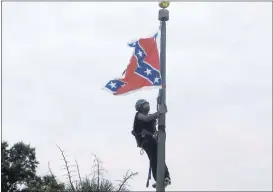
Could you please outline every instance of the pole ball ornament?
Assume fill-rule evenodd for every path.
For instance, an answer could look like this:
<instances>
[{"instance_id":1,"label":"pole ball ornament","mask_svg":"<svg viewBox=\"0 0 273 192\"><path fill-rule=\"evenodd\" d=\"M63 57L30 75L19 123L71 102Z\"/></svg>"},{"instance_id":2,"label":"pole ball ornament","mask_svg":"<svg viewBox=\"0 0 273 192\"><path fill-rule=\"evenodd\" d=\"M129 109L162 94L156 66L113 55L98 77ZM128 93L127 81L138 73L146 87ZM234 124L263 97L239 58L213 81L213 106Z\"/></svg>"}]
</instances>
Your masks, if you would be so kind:
<instances>
[{"instance_id":1,"label":"pole ball ornament","mask_svg":"<svg viewBox=\"0 0 273 192\"><path fill-rule=\"evenodd\" d=\"M160 7L163 8L163 9L168 7L170 3L169 1L161 1L159 4Z\"/></svg>"}]
</instances>

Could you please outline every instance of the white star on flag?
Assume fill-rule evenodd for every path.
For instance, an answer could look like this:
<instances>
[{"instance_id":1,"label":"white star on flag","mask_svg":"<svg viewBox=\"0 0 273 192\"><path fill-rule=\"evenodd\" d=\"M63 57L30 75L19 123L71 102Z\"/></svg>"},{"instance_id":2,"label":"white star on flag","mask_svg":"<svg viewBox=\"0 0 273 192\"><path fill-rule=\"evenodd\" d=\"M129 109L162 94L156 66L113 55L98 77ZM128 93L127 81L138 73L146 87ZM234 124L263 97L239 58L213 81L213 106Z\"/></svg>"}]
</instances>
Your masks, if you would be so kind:
<instances>
[{"instance_id":1,"label":"white star on flag","mask_svg":"<svg viewBox=\"0 0 273 192\"><path fill-rule=\"evenodd\" d=\"M116 83L113 83L112 80L110 84L108 84L112 87L110 88L116 88Z\"/></svg>"},{"instance_id":2,"label":"white star on flag","mask_svg":"<svg viewBox=\"0 0 273 192\"><path fill-rule=\"evenodd\" d=\"M161 79L157 77L154 79L154 83L159 83L159 79Z\"/></svg>"},{"instance_id":3,"label":"white star on flag","mask_svg":"<svg viewBox=\"0 0 273 192\"><path fill-rule=\"evenodd\" d=\"M147 74L147 75L151 74L151 70L147 68L146 71L143 72Z\"/></svg>"},{"instance_id":4,"label":"white star on flag","mask_svg":"<svg viewBox=\"0 0 273 192\"><path fill-rule=\"evenodd\" d=\"M142 53L139 49L139 52L137 54L141 57L142 57Z\"/></svg>"}]
</instances>

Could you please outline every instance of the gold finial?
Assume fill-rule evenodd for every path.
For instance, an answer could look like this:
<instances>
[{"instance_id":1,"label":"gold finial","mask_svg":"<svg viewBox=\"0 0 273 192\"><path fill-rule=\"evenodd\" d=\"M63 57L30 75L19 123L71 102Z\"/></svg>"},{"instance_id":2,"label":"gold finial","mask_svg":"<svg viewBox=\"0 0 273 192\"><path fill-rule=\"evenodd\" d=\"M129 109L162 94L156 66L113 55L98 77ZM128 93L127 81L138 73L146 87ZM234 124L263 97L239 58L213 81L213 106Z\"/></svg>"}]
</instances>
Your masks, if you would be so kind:
<instances>
[{"instance_id":1,"label":"gold finial","mask_svg":"<svg viewBox=\"0 0 273 192\"><path fill-rule=\"evenodd\" d=\"M170 2L168 1L161 1L159 4L160 7L163 8L167 8L169 6Z\"/></svg>"}]
</instances>

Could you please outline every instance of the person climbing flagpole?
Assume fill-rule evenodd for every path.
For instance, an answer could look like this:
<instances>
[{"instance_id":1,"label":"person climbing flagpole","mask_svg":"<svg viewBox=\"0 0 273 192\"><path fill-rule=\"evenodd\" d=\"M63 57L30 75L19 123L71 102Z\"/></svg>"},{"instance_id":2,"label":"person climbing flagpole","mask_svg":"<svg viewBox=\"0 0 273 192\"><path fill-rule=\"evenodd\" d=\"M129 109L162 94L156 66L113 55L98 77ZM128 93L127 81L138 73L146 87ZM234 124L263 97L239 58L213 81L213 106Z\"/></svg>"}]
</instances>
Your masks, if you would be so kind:
<instances>
[{"instance_id":1,"label":"person climbing flagpole","mask_svg":"<svg viewBox=\"0 0 273 192\"><path fill-rule=\"evenodd\" d=\"M158 33L155 34L147 38L141 38L133 42L128 44L130 48L134 48L134 52L127 67L122 73L122 77L113 79L107 82L103 89L104 89L110 92L114 95L124 95L146 87L156 87L160 88L157 103L157 107L158 111L154 114L150 114L149 102L143 99L137 100L135 107L137 111L135 116L133 129L132 133L135 137L137 141L137 146L145 150L150 161L150 166L146 188L147 186L148 188L151 171L156 182L153 186L158 191L165 191L165 187L171 184L171 181L167 166L165 162L165 143L166 139L165 126L165 120L167 111L166 102L166 27L166 23L169 19L169 13L166 8L169 6L169 2L163 1L158 5L162 8L159 12L158 18L161 24L160 27L161 34L160 43L160 57L157 45L157 39ZM158 120L158 133L155 132L156 128L155 120Z\"/></svg>"},{"instance_id":2,"label":"person climbing flagpole","mask_svg":"<svg viewBox=\"0 0 273 192\"><path fill-rule=\"evenodd\" d=\"M163 1L159 3L160 8L158 18L160 20L161 24L161 28L160 49L160 67L162 83L162 89L160 90L159 97L159 105L167 106L166 105L166 23L169 19L169 12L166 8L170 5L168 1ZM157 163L157 172L156 191L160 191L161 192L165 191L165 186L164 182L165 176L165 150L166 134L165 130L166 124L165 119L166 121L166 113L161 113L159 117L158 124L158 142Z\"/></svg>"}]
</instances>

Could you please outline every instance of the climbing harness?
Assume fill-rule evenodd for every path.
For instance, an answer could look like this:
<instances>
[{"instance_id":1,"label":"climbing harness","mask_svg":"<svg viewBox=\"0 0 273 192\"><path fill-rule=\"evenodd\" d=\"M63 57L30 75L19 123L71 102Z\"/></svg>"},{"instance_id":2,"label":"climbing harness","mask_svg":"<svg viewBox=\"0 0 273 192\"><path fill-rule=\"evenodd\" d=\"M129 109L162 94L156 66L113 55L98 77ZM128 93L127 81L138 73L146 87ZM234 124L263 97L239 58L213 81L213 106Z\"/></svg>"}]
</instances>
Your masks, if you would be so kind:
<instances>
[{"instance_id":1,"label":"climbing harness","mask_svg":"<svg viewBox=\"0 0 273 192\"><path fill-rule=\"evenodd\" d=\"M145 154L144 153L143 145L144 147L144 145L147 141L148 140L144 140L141 144L140 149L141 147L140 154L141 155Z\"/></svg>"},{"instance_id":2,"label":"climbing harness","mask_svg":"<svg viewBox=\"0 0 273 192\"><path fill-rule=\"evenodd\" d=\"M157 132L154 133L154 134L145 130L144 130L140 133L136 133L133 129L131 132L134 137L135 135L135 137L137 141L137 147L139 147L143 149L143 146L145 142L146 144L147 140L144 140L141 144L137 138L140 136L141 138L145 138L146 136L150 136L154 138L155 140L157 137Z\"/></svg>"}]
</instances>

